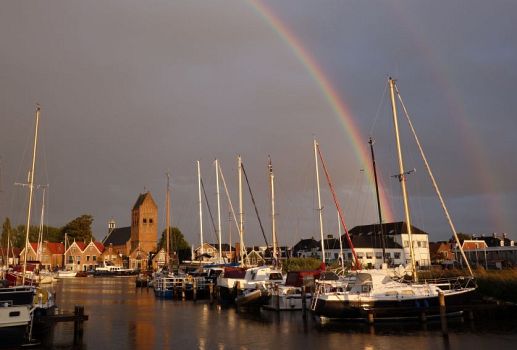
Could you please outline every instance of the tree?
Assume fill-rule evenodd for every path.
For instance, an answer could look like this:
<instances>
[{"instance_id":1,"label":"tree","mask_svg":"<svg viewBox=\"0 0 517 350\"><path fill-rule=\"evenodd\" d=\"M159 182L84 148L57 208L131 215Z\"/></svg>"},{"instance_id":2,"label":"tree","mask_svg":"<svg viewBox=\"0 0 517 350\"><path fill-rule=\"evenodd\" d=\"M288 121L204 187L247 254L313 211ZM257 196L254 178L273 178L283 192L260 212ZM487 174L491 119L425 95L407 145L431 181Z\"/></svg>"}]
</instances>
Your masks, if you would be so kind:
<instances>
[{"instance_id":1,"label":"tree","mask_svg":"<svg viewBox=\"0 0 517 350\"><path fill-rule=\"evenodd\" d=\"M92 238L92 233L91 226L94 220L92 215L87 214L83 214L66 224L61 230L61 234L60 241L64 241L65 232L70 239L74 239L78 241L89 242Z\"/></svg>"},{"instance_id":2,"label":"tree","mask_svg":"<svg viewBox=\"0 0 517 350\"><path fill-rule=\"evenodd\" d=\"M179 228L175 227L170 227L170 252L176 251L177 252L183 250L191 250L190 245L188 244ZM162 248L166 249L166 229L164 229L158 244L158 251Z\"/></svg>"}]
</instances>

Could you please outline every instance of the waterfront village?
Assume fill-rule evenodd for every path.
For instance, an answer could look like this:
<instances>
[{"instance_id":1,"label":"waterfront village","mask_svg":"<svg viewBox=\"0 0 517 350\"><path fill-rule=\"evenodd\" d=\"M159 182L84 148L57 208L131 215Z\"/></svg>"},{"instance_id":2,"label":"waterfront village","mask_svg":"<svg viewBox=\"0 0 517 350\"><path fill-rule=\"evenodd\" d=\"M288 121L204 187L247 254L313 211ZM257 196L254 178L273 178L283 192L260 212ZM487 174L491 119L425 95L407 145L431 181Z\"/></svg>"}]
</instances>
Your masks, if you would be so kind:
<instances>
[{"instance_id":1,"label":"waterfront village","mask_svg":"<svg viewBox=\"0 0 517 350\"><path fill-rule=\"evenodd\" d=\"M98 267L107 263L133 270L157 270L166 264L166 254L165 247L156 252L158 235L158 208L150 192L139 195L131 211L131 227L118 227L114 219L109 221L104 239L100 242L93 239L89 242L80 241L62 242L51 242L43 240L40 248L37 242L29 242L26 261L38 261L41 269L52 271L63 269L78 272L94 271ZM409 239L404 221L390 223L362 225L349 229L350 238L358 258L363 268L380 268L383 263L383 246L380 233L385 235L384 249L386 262L392 267L408 264L410 258ZM502 269L517 265L517 245L504 234L485 234L463 235L462 247L470 264L475 267L479 266L488 269ZM453 241L430 242L428 233L414 226L412 230L414 251L417 266L421 269L463 267L457 244ZM322 252L324 249L327 264L339 263L342 248L344 261L349 263L353 260L352 250L344 234L340 245L339 238L329 234L321 241L313 237L302 239L291 247L283 246L278 247L280 261L290 258L314 258L322 261ZM245 251L246 261L251 265L263 265L272 263L272 247L260 246L251 246L241 250L238 242L233 245L223 242L221 254L225 262L237 262L241 260L241 251ZM171 253L179 255L174 259L178 262L188 261L199 264L210 264L219 261L219 245L215 243L203 243L203 246L197 245L186 251ZM9 255L6 247L1 247L0 266L5 262L10 265L23 264L25 249L11 247Z\"/></svg>"}]
</instances>

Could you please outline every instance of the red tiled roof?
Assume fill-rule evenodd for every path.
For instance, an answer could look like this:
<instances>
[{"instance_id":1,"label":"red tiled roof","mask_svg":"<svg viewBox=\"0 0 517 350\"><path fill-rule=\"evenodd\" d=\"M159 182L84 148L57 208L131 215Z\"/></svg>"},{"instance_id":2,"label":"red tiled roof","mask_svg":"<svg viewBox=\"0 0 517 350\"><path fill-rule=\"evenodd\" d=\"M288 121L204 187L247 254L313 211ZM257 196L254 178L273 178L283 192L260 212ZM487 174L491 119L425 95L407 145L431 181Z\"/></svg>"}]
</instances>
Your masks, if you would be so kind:
<instances>
[{"instance_id":1,"label":"red tiled roof","mask_svg":"<svg viewBox=\"0 0 517 350\"><path fill-rule=\"evenodd\" d=\"M94 243L94 244L101 253L103 252L105 248L104 249L104 245L100 242L96 241L92 243Z\"/></svg>"},{"instance_id":2,"label":"red tiled roof","mask_svg":"<svg viewBox=\"0 0 517 350\"><path fill-rule=\"evenodd\" d=\"M53 254L64 254L64 244L59 242L47 242L47 247L49 251Z\"/></svg>"},{"instance_id":3,"label":"red tiled roof","mask_svg":"<svg viewBox=\"0 0 517 350\"><path fill-rule=\"evenodd\" d=\"M83 250L85 249L87 245L84 242L80 241L75 241L76 245L80 248L81 251L85 251Z\"/></svg>"}]
</instances>

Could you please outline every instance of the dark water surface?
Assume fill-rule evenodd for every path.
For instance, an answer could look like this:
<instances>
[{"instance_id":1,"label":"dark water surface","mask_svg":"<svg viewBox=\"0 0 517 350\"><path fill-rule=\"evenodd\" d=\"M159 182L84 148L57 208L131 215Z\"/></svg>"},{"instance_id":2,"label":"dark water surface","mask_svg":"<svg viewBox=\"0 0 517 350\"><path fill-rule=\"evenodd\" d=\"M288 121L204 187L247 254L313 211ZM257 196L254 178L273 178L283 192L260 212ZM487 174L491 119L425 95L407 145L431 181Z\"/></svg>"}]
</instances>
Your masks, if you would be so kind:
<instances>
[{"instance_id":1,"label":"dark water surface","mask_svg":"<svg viewBox=\"0 0 517 350\"><path fill-rule=\"evenodd\" d=\"M54 287L60 309L71 311L75 305L83 305L89 318L84 327L84 339L78 349L298 349L373 349L491 349L496 350L517 349L517 315L508 321L480 320L473 322L457 320L449 323L449 339L442 337L440 323L429 323L425 326L418 323L384 324L375 326L333 323L322 326L309 315L304 323L301 311L278 313L267 311L256 313L238 313L233 309L221 308L206 301L176 301L155 299L152 289L136 289L134 278L89 278L62 279ZM73 323L56 325L51 348L72 349Z\"/></svg>"}]
</instances>

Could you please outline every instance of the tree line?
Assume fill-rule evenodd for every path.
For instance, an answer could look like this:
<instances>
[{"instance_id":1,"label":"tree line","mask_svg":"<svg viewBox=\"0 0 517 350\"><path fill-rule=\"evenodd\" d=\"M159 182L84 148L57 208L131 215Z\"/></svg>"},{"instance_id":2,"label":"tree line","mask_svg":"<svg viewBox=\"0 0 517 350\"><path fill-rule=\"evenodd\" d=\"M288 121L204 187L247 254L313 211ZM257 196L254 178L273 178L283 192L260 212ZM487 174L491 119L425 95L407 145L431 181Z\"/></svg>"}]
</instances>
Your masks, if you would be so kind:
<instances>
[{"instance_id":1,"label":"tree line","mask_svg":"<svg viewBox=\"0 0 517 350\"><path fill-rule=\"evenodd\" d=\"M67 223L62 227L56 227L45 225L43 225L43 240L51 242L64 242L66 232L69 240L74 240L88 242L93 239L93 236L91 226L94 220L92 215L84 214ZM18 225L13 227L9 218L7 217L4 221L2 227L2 232L0 238L0 247L7 247L8 236L10 240L10 246L21 248L25 247L26 225ZM37 242L39 236L40 226L30 225L29 228L29 242Z\"/></svg>"}]
</instances>

